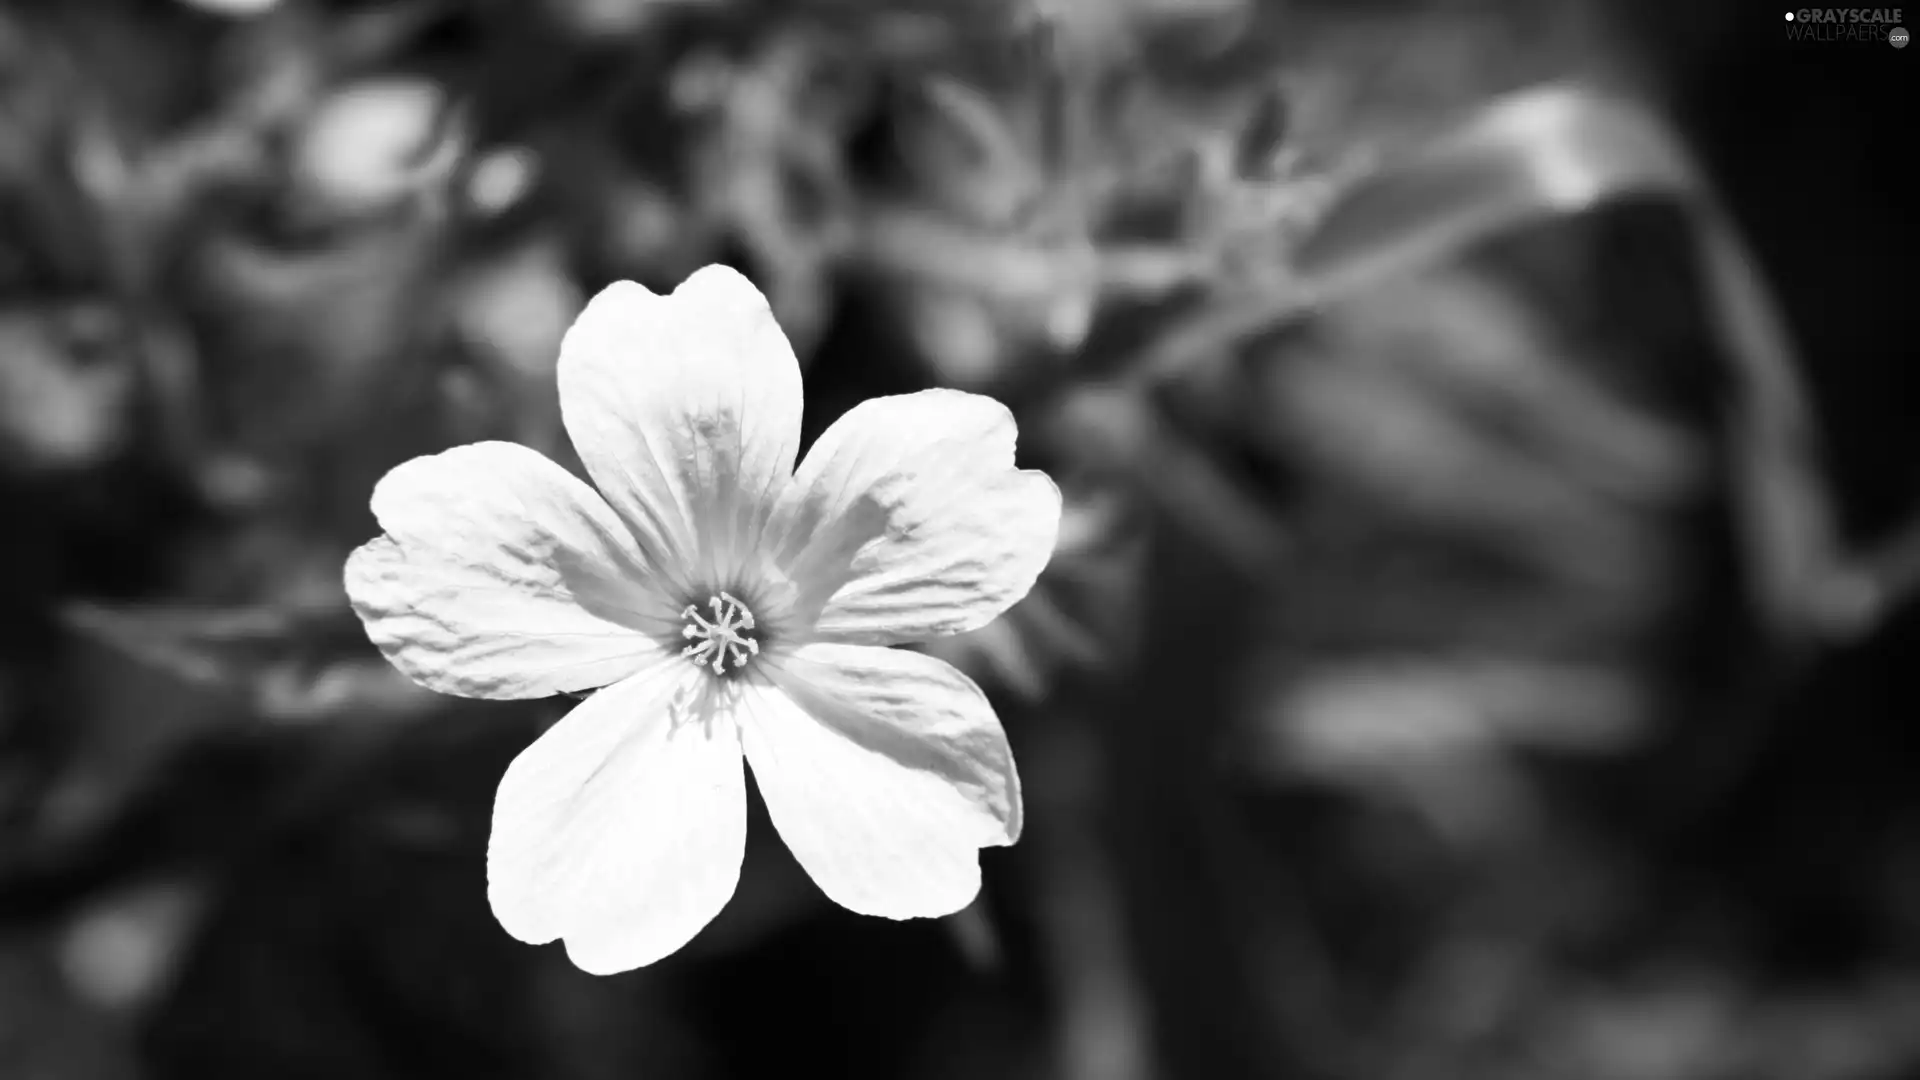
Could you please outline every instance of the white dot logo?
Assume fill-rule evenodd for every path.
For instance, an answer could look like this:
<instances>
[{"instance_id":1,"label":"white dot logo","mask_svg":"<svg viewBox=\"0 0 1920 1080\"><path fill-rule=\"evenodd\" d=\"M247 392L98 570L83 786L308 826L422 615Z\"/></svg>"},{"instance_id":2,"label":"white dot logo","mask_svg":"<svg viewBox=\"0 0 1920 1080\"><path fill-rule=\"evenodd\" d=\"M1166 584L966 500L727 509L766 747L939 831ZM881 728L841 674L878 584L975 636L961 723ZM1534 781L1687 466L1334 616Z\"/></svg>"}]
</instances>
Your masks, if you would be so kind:
<instances>
[{"instance_id":1,"label":"white dot logo","mask_svg":"<svg viewBox=\"0 0 1920 1080\"><path fill-rule=\"evenodd\" d=\"M1795 20L1795 14L1791 11L1785 12L1785 21L1791 22Z\"/></svg>"}]
</instances>

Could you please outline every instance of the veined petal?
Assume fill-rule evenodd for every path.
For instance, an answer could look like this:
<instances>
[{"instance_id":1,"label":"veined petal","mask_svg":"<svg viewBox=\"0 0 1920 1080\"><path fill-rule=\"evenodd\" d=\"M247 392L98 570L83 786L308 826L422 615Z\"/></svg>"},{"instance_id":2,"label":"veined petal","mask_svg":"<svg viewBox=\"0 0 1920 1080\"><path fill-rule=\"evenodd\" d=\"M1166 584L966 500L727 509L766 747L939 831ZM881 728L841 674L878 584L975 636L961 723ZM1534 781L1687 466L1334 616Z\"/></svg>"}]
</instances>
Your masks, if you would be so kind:
<instances>
[{"instance_id":1,"label":"veined petal","mask_svg":"<svg viewBox=\"0 0 1920 1080\"><path fill-rule=\"evenodd\" d=\"M761 683L744 694L739 716L743 746L772 820L796 858L828 897L855 912L898 919L952 914L974 900L980 883L977 849L1014 843L1021 829L1020 785L1004 732L984 694L965 675L940 660L898 649L813 643L767 665L771 685Z\"/></svg>"},{"instance_id":2,"label":"veined petal","mask_svg":"<svg viewBox=\"0 0 1920 1080\"><path fill-rule=\"evenodd\" d=\"M628 523L643 549L683 587L701 579L724 584L735 576L760 535L767 509L791 475L798 445L802 399L799 363L761 293L743 275L718 264L698 270L666 297L631 282L614 283L591 300L563 340L557 371L563 421L590 476Z\"/></svg>"},{"instance_id":3,"label":"veined petal","mask_svg":"<svg viewBox=\"0 0 1920 1080\"><path fill-rule=\"evenodd\" d=\"M951 390L870 399L851 409L820 436L783 497L768 535L772 556L793 578L799 597L794 607L815 618L814 639L865 644L893 644L977 629L1025 596L1052 555L1062 510L1059 490L1043 472L1014 469L1015 422L1006 408L990 398Z\"/></svg>"},{"instance_id":4,"label":"veined petal","mask_svg":"<svg viewBox=\"0 0 1920 1080\"><path fill-rule=\"evenodd\" d=\"M531 698L605 685L631 674L661 651L645 631L673 617L641 555L617 516L590 487L538 452L516 444L493 442L464 446L404 463L388 473L373 490L372 509L386 534L355 550L345 566L345 588L370 637L396 667L422 685L444 693L483 698Z\"/></svg>"},{"instance_id":5,"label":"veined petal","mask_svg":"<svg viewBox=\"0 0 1920 1080\"><path fill-rule=\"evenodd\" d=\"M714 690L692 665L671 659L587 698L524 751L509 767L498 789L488 853L488 892L493 911L509 935L535 945L563 938L572 962L589 973L610 974L650 964L682 947L719 912L736 888L746 840L746 800L739 737L731 716L707 698Z\"/></svg>"}]
</instances>

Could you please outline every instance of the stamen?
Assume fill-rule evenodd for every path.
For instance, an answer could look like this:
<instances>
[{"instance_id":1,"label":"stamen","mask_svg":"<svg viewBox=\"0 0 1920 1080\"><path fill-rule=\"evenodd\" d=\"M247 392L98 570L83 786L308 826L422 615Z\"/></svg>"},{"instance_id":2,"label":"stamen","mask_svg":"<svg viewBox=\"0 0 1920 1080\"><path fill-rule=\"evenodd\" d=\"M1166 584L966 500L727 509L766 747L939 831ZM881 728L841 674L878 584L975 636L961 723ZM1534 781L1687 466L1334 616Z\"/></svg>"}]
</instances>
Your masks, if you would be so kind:
<instances>
[{"instance_id":1,"label":"stamen","mask_svg":"<svg viewBox=\"0 0 1920 1080\"><path fill-rule=\"evenodd\" d=\"M759 654L755 620L750 610L738 599L723 591L709 597L708 605L712 610L712 621L701 615L698 605L690 604L680 613L687 622L683 629L683 636L694 641L683 650L682 655L691 659L697 664L710 666L716 675L725 673L727 663L731 662L735 670L745 666L750 658Z\"/></svg>"}]
</instances>

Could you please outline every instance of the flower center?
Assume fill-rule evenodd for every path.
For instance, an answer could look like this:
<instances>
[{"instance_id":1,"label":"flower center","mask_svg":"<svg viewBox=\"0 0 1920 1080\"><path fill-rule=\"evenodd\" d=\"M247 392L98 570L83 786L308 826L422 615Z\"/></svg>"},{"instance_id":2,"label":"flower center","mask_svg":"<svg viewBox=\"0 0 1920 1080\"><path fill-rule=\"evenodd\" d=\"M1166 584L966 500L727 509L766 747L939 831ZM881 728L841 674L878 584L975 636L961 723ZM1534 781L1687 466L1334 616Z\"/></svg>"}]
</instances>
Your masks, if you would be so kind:
<instances>
[{"instance_id":1,"label":"flower center","mask_svg":"<svg viewBox=\"0 0 1920 1080\"><path fill-rule=\"evenodd\" d=\"M690 604L681 613L686 622L682 634L693 642L684 648L682 654L698 665L709 665L715 674L724 674L728 662L737 671L759 652L755 620L750 610L738 599L723 591L710 597L708 602L713 614L712 620L702 617L698 605Z\"/></svg>"}]
</instances>

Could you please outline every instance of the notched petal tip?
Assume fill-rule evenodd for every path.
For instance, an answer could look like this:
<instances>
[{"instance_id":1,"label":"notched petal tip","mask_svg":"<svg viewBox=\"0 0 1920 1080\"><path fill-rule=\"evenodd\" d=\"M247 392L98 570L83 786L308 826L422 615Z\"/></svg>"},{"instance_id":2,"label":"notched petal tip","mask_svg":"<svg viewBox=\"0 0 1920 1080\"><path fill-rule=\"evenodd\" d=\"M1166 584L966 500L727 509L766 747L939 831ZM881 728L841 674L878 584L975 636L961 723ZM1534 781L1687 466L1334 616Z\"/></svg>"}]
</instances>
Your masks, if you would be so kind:
<instances>
[{"instance_id":1,"label":"notched petal tip","mask_svg":"<svg viewBox=\"0 0 1920 1080\"><path fill-rule=\"evenodd\" d=\"M935 390L870 400L854 407L824 433L801 465L788 501L797 506L791 517L822 522L809 556L834 548L851 551L852 560L839 575L819 575L832 590L813 628L820 640L879 645L921 641L977 629L998 617L1029 592L1057 547L1062 509L1061 491L1043 471L1015 468L1017 424L1009 408L991 398L957 390ZM881 508L887 518L882 536L858 547L847 541L861 497ZM789 560L796 567L832 564L823 557Z\"/></svg>"},{"instance_id":2,"label":"notched petal tip","mask_svg":"<svg viewBox=\"0 0 1920 1080\"><path fill-rule=\"evenodd\" d=\"M774 825L803 868L830 899L855 913L895 919L940 917L972 904L981 887L979 849L1013 844L1021 830L1020 784L1006 736L987 699L964 673L933 657L898 649L816 644L800 648L771 670L773 685L755 696L741 718L744 747Z\"/></svg>"},{"instance_id":3,"label":"notched petal tip","mask_svg":"<svg viewBox=\"0 0 1920 1080\"><path fill-rule=\"evenodd\" d=\"M1044 492L1035 496L1040 516L1044 520L1045 546L1050 556L1058 547L1060 527L1064 509L1064 498L1061 490L1050 474L1038 469L1022 469L1017 472L1030 483L1044 483Z\"/></svg>"},{"instance_id":4,"label":"notched petal tip","mask_svg":"<svg viewBox=\"0 0 1920 1080\"><path fill-rule=\"evenodd\" d=\"M692 273L675 288L673 296L684 301L715 304L751 310L771 310L770 302L750 278L731 266L716 263L704 266Z\"/></svg>"},{"instance_id":5,"label":"notched petal tip","mask_svg":"<svg viewBox=\"0 0 1920 1080\"><path fill-rule=\"evenodd\" d=\"M689 666L668 660L601 691L573 709L511 762L496 792L487 859L488 897L496 918L512 937L537 945L561 939L573 964L592 974L611 974L645 966L683 948L723 907L737 886L746 830L745 775L737 733L727 718L687 713Z\"/></svg>"},{"instance_id":6,"label":"notched petal tip","mask_svg":"<svg viewBox=\"0 0 1920 1080\"><path fill-rule=\"evenodd\" d=\"M525 944L537 946L550 944L561 939L561 931L542 920L537 913L525 909L520 899L502 885L500 879L490 871L487 891L490 910L501 927L510 937Z\"/></svg>"},{"instance_id":7,"label":"notched petal tip","mask_svg":"<svg viewBox=\"0 0 1920 1080\"><path fill-rule=\"evenodd\" d=\"M374 488L371 506L384 533L348 555L342 584L370 639L395 667L421 686L457 696L494 699L533 698L608 684L630 674L659 650L640 628L665 608L643 558L613 511L591 488L536 451L515 443L475 443L413 459L392 469Z\"/></svg>"},{"instance_id":8,"label":"notched petal tip","mask_svg":"<svg viewBox=\"0 0 1920 1080\"><path fill-rule=\"evenodd\" d=\"M979 612L957 633L981 628L1024 599L1031 592L1057 552L1064 504L1062 492L1050 475L1038 469L1014 470L1012 484L1015 488L1003 517L1009 538L1002 556L1006 565L1001 609L997 612Z\"/></svg>"},{"instance_id":9,"label":"notched petal tip","mask_svg":"<svg viewBox=\"0 0 1920 1080\"><path fill-rule=\"evenodd\" d=\"M732 577L749 558L768 504L791 479L800 430L802 383L798 360L761 292L740 272L716 264L696 271L663 297L632 281L610 284L591 300L563 339L556 371L562 419L587 471L655 562L689 585L700 579Z\"/></svg>"},{"instance_id":10,"label":"notched petal tip","mask_svg":"<svg viewBox=\"0 0 1920 1080\"><path fill-rule=\"evenodd\" d=\"M634 306L661 299L661 296L639 282L624 279L610 282L591 297L569 329L570 333L576 331L595 316L605 314L608 310Z\"/></svg>"},{"instance_id":11,"label":"notched petal tip","mask_svg":"<svg viewBox=\"0 0 1920 1080\"><path fill-rule=\"evenodd\" d=\"M417 586L407 578L405 549L390 536L383 534L354 550L347 559L343 576L350 607L362 622L364 633L385 659L411 681L434 692L457 696L474 696L470 686L449 677L439 666L426 660L433 653L415 647L419 642L404 629L418 622L414 611Z\"/></svg>"},{"instance_id":12,"label":"notched petal tip","mask_svg":"<svg viewBox=\"0 0 1920 1080\"><path fill-rule=\"evenodd\" d=\"M717 263L704 266L688 275L667 294L657 293L643 283L624 279L611 282L590 298L567 333L588 337L611 317L621 325L650 306L665 301L688 311L689 317L700 318L703 308L718 318L746 312L771 311L770 303L753 281L733 267Z\"/></svg>"},{"instance_id":13,"label":"notched petal tip","mask_svg":"<svg viewBox=\"0 0 1920 1080\"><path fill-rule=\"evenodd\" d=\"M380 562L395 545L391 537L383 533L357 547L349 554L343 565L342 584L351 606L358 613L372 603L377 591L377 581L381 575Z\"/></svg>"},{"instance_id":14,"label":"notched petal tip","mask_svg":"<svg viewBox=\"0 0 1920 1080\"><path fill-rule=\"evenodd\" d=\"M624 974L653 964L672 952L656 955L639 954L629 955L602 945L575 938L563 940L563 948L570 962L577 968L587 974L602 977Z\"/></svg>"},{"instance_id":15,"label":"notched petal tip","mask_svg":"<svg viewBox=\"0 0 1920 1080\"><path fill-rule=\"evenodd\" d=\"M863 916L888 919L897 922L948 917L968 908L977 900L983 886L977 851L964 869L957 868L944 892L924 894L910 899L903 897L864 897L858 894L839 896L829 895L837 904Z\"/></svg>"}]
</instances>

